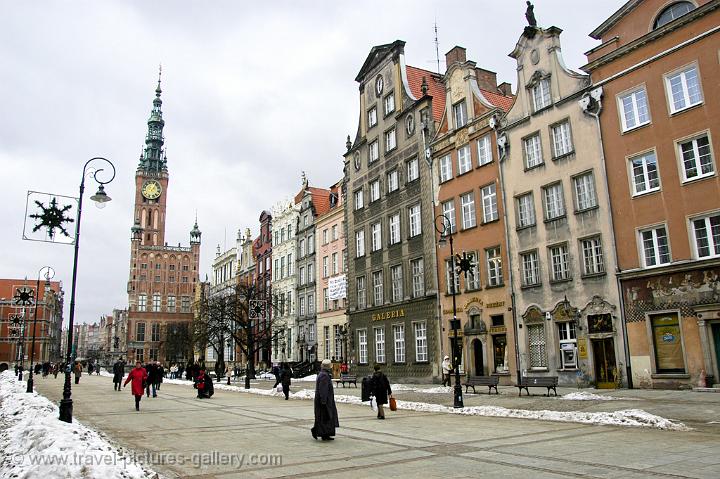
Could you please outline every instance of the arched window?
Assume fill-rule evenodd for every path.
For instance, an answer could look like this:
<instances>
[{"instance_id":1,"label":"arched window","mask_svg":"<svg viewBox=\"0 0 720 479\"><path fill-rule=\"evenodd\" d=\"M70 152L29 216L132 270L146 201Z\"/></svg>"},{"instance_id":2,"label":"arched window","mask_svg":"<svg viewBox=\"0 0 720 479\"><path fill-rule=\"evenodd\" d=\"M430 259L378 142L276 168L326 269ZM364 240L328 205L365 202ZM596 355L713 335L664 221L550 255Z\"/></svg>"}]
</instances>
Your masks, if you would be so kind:
<instances>
[{"instance_id":1,"label":"arched window","mask_svg":"<svg viewBox=\"0 0 720 479\"><path fill-rule=\"evenodd\" d=\"M147 213L147 220L146 227L151 228L152 228L152 210L148 210Z\"/></svg>"},{"instance_id":2,"label":"arched window","mask_svg":"<svg viewBox=\"0 0 720 479\"><path fill-rule=\"evenodd\" d=\"M656 20L655 19L654 30L682 16L695 9L695 5L688 1L683 1L674 3L665 8L658 16Z\"/></svg>"}]
</instances>

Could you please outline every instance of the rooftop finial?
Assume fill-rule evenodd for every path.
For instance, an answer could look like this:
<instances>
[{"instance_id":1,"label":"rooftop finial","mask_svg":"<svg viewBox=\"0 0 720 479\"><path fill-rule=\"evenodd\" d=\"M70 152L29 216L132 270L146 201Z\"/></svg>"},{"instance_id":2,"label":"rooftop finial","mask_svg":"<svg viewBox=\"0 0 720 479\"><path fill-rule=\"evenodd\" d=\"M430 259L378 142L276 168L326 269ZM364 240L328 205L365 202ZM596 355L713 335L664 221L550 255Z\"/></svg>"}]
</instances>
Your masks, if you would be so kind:
<instances>
[{"instance_id":1,"label":"rooftop finial","mask_svg":"<svg viewBox=\"0 0 720 479\"><path fill-rule=\"evenodd\" d=\"M349 151L351 149L352 145L352 143L350 139L350 135L347 135L346 145L346 149Z\"/></svg>"},{"instance_id":2,"label":"rooftop finial","mask_svg":"<svg viewBox=\"0 0 720 479\"><path fill-rule=\"evenodd\" d=\"M161 80L162 70L162 66L160 63L159 67L158 84L158 85L156 89L156 96L159 97L160 97L162 91L161 88Z\"/></svg>"},{"instance_id":3,"label":"rooftop finial","mask_svg":"<svg viewBox=\"0 0 720 479\"><path fill-rule=\"evenodd\" d=\"M528 0L527 2L526 0L527 7L525 15L526 19L528 22L529 26L534 27L538 26L537 25L537 21L534 14L534 5Z\"/></svg>"},{"instance_id":4,"label":"rooftop finial","mask_svg":"<svg viewBox=\"0 0 720 479\"><path fill-rule=\"evenodd\" d=\"M423 96L427 95L428 87L427 79L424 75L422 79L421 89Z\"/></svg>"}]
</instances>

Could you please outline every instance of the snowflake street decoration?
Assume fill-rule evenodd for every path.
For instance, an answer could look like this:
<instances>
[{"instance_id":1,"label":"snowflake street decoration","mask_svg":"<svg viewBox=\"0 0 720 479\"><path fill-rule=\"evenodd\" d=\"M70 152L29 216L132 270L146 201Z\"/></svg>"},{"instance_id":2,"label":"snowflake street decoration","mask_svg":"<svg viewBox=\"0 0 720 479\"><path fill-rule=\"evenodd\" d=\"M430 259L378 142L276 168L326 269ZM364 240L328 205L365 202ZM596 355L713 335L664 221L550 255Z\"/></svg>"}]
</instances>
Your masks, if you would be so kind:
<instances>
[{"instance_id":1,"label":"snowflake street decoration","mask_svg":"<svg viewBox=\"0 0 720 479\"><path fill-rule=\"evenodd\" d=\"M266 315L266 300L251 300L249 306L249 319L264 319Z\"/></svg>"},{"instance_id":2,"label":"snowflake street decoration","mask_svg":"<svg viewBox=\"0 0 720 479\"><path fill-rule=\"evenodd\" d=\"M29 191L27 196L26 215L23 239L70 244L74 244L74 236L70 226L76 220L72 217L77 203L77 198L38 192Z\"/></svg>"},{"instance_id":3,"label":"snowflake street decoration","mask_svg":"<svg viewBox=\"0 0 720 479\"><path fill-rule=\"evenodd\" d=\"M16 305L21 306L29 306L33 304L34 293L33 290L24 286L24 287L16 289L16 293L14 296L14 301Z\"/></svg>"},{"instance_id":4,"label":"snowflake street decoration","mask_svg":"<svg viewBox=\"0 0 720 479\"><path fill-rule=\"evenodd\" d=\"M23 319L22 315L10 315L9 318L11 323L13 327L19 327L21 324Z\"/></svg>"}]
</instances>

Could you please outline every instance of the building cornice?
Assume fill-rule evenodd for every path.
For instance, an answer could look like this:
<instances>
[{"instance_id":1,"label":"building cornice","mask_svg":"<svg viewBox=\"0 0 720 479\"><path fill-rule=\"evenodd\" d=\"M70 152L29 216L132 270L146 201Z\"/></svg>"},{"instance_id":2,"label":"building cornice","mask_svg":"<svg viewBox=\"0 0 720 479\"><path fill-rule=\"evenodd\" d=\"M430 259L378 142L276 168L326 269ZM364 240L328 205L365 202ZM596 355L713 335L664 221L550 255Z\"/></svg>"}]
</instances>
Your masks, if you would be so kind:
<instances>
[{"instance_id":1,"label":"building cornice","mask_svg":"<svg viewBox=\"0 0 720 479\"><path fill-rule=\"evenodd\" d=\"M616 273L618 278L621 280L636 279L676 273L713 267L720 267L720 258L705 260L690 260L675 262L669 265L655 268L638 268L630 269Z\"/></svg>"}]
</instances>

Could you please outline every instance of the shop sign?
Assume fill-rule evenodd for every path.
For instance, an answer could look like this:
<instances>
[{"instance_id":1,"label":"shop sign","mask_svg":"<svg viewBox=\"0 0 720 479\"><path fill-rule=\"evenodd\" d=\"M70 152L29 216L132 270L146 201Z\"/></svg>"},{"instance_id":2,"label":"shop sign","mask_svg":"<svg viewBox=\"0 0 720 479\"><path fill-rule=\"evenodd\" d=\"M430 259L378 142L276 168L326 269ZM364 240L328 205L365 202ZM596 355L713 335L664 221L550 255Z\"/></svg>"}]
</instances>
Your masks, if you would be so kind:
<instances>
[{"instance_id":1,"label":"shop sign","mask_svg":"<svg viewBox=\"0 0 720 479\"><path fill-rule=\"evenodd\" d=\"M375 314L372 314L371 321L375 321L405 317L404 309L400 308L402 309L390 310Z\"/></svg>"},{"instance_id":2,"label":"shop sign","mask_svg":"<svg viewBox=\"0 0 720 479\"><path fill-rule=\"evenodd\" d=\"M506 333L507 329L506 326L491 326L489 331L490 331L491 334L502 333Z\"/></svg>"},{"instance_id":3,"label":"shop sign","mask_svg":"<svg viewBox=\"0 0 720 479\"><path fill-rule=\"evenodd\" d=\"M495 308L502 307L506 304L505 303L504 301L498 301L496 302L489 303L485 306L488 308Z\"/></svg>"},{"instance_id":4,"label":"shop sign","mask_svg":"<svg viewBox=\"0 0 720 479\"><path fill-rule=\"evenodd\" d=\"M580 359L587 359L588 355L586 338L577 338L577 341L578 355Z\"/></svg>"}]
</instances>

